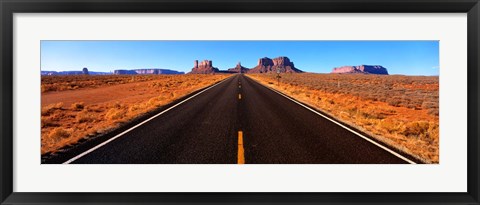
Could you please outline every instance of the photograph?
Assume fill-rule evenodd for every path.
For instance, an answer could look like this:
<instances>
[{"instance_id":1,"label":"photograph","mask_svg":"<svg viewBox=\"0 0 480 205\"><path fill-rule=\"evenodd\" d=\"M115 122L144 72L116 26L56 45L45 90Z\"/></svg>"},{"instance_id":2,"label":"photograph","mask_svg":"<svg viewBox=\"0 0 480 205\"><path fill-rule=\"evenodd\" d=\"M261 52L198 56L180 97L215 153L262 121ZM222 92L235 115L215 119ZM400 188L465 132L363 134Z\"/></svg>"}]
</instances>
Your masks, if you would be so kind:
<instances>
[{"instance_id":1,"label":"photograph","mask_svg":"<svg viewBox=\"0 0 480 205\"><path fill-rule=\"evenodd\" d=\"M41 78L41 104L38 109L41 114L40 155L42 164L244 164L340 164L440 164L439 143L439 84L440 68L438 40L345 40L339 41L323 40L41 40L40 45L40 68L38 74Z\"/></svg>"},{"instance_id":2,"label":"photograph","mask_svg":"<svg viewBox=\"0 0 480 205\"><path fill-rule=\"evenodd\" d=\"M478 54L480 43L480 0L423 0L403 1L349 0L341 1L319 0L297 1L293 0L227 1L193 0L178 1L164 0L91 0L87 1L47 0L25 1L0 0L2 51L0 125L0 204L315 204L480 204L479 173L480 63Z\"/></svg>"}]
</instances>

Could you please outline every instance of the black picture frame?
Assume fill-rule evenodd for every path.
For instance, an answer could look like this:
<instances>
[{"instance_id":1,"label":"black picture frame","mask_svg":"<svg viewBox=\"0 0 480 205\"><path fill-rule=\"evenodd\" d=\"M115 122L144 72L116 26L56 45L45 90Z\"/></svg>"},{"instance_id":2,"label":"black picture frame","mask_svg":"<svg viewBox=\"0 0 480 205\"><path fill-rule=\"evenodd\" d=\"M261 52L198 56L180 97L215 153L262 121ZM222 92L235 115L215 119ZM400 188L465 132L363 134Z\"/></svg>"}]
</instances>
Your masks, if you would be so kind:
<instances>
[{"instance_id":1,"label":"black picture frame","mask_svg":"<svg viewBox=\"0 0 480 205\"><path fill-rule=\"evenodd\" d=\"M319 203L352 204L357 203L370 204L375 203L382 204L386 203L407 204L479 204L479 138L478 119L480 114L479 109L479 58L479 19L480 7L479 0L358 0L298 0L232 0L228 1L214 0L89 0L82 1L52 0L0 0L1 20L1 53L0 58L1 66L1 85L0 94L1 98L0 151L1 180L0 197L1 204L135 204L139 203L172 204L192 204L196 203L213 204L266 204L271 203L294 204ZM349 13L413 13L417 12L436 13L467 13L468 35L468 165L468 176L467 192L463 193L23 193L13 192L13 116L13 38L13 13L32 13L34 12L47 13L79 13L156 12L177 13L220 12L253 13L257 12L276 13L304 13L308 12Z\"/></svg>"}]
</instances>

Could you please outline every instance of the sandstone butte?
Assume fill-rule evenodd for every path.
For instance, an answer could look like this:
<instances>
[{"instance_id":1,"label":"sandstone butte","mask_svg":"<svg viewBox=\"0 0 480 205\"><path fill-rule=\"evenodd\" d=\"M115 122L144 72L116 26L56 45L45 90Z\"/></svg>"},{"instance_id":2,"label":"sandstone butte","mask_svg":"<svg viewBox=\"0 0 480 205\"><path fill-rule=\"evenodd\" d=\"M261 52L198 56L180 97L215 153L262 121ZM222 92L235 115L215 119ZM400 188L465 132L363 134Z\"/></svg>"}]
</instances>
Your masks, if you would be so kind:
<instances>
[{"instance_id":1,"label":"sandstone butte","mask_svg":"<svg viewBox=\"0 0 480 205\"><path fill-rule=\"evenodd\" d=\"M300 73L304 72L295 67L288 57L282 57L284 56L271 59L267 57L261 58L258 61L258 65L251 69L242 66L240 62L233 68L231 68L226 71L221 71L216 68L212 66L212 60L205 60L199 63L197 59L194 62L194 66L190 73L197 74L223 73L266 73L277 72L277 68L282 73Z\"/></svg>"},{"instance_id":2,"label":"sandstone butte","mask_svg":"<svg viewBox=\"0 0 480 205\"><path fill-rule=\"evenodd\" d=\"M180 72L172 70L166 69L150 68L147 68L143 69L125 70L114 70L114 74L118 75L127 74L184 74L184 72Z\"/></svg>"},{"instance_id":3,"label":"sandstone butte","mask_svg":"<svg viewBox=\"0 0 480 205\"><path fill-rule=\"evenodd\" d=\"M127 75L148 74L184 74L184 72L181 72L173 70L156 68L150 68L134 69L130 70L122 69L115 70L112 72L103 72L89 71L88 68L84 68L80 71L41 71L41 75L109 75L113 74L118 75Z\"/></svg>"},{"instance_id":4,"label":"sandstone butte","mask_svg":"<svg viewBox=\"0 0 480 205\"><path fill-rule=\"evenodd\" d=\"M231 73L246 73L250 70L247 68L242 66L240 62L236 65L236 67L228 69L227 71Z\"/></svg>"},{"instance_id":5,"label":"sandstone butte","mask_svg":"<svg viewBox=\"0 0 480 205\"><path fill-rule=\"evenodd\" d=\"M254 67L250 69L242 66L240 62L233 68L231 68L226 71L222 71L217 68L213 67L212 60L204 60L200 62L197 60L194 61L194 66L190 73L195 74L201 74L224 73L275 73L279 71L282 73L300 73L304 72L294 66L294 64L288 57L283 56L271 59L267 57L261 58L258 60L258 64ZM332 73L354 73L367 74L388 75L388 72L386 68L380 65L360 65L358 66L347 66L337 67L333 69Z\"/></svg>"},{"instance_id":6,"label":"sandstone butte","mask_svg":"<svg viewBox=\"0 0 480 205\"><path fill-rule=\"evenodd\" d=\"M213 64L211 60L207 60L201 61L199 64L198 60L195 60L194 62L194 66L192 69L191 74L207 74L216 73L220 72L218 68L213 67Z\"/></svg>"},{"instance_id":7,"label":"sandstone butte","mask_svg":"<svg viewBox=\"0 0 480 205\"><path fill-rule=\"evenodd\" d=\"M281 73L299 73L304 72L294 67L293 61L292 63L288 57L281 56L283 57L279 57L272 59L266 57L262 58L259 59L258 62L257 66L256 66L247 72L250 73L264 73L277 72L277 69L279 69Z\"/></svg>"},{"instance_id":8,"label":"sandstone butte","mask_svg":"<svg viewBox=\"0 0 480 205\"><path fill-rule=\"evenodd\" d=\"M356 73L369 74L388 75L388 72L386 68L382 66L378 65L361 65L357 66L345 66L334 68L332 72L330 73Z\"/></svg>"}]
</instances>

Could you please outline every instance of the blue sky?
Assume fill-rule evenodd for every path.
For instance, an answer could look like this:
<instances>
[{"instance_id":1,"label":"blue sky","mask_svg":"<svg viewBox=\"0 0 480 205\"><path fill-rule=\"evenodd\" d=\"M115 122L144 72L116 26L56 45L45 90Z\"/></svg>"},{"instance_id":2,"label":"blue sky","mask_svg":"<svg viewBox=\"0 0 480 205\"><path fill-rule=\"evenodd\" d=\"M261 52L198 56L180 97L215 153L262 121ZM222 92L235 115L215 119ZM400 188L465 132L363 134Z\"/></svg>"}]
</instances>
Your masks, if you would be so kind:
<instances>
[{"instance_id":1,"label":"blue sky","mask_svg":"<svg viewBox=\"0 0 480 205\"><path fill-rule=\"evenodd\" d=\"M259 58L265 57L274 58L280 56L287 56L294 62L296 67L306 72L329 73L335 67L347 65L381 65L387 68L390 74L417 75L439 75L439 41L433 41L41 41L41 70L52 71L80 70L85 66L91 71L112 71L118 69L161 68L189 72L193 66L193 61L208 59L213 61L213 66L223 70L234 67L238 61L244 66L252 69L257 63Z\"/></svg>"}]
</instances>

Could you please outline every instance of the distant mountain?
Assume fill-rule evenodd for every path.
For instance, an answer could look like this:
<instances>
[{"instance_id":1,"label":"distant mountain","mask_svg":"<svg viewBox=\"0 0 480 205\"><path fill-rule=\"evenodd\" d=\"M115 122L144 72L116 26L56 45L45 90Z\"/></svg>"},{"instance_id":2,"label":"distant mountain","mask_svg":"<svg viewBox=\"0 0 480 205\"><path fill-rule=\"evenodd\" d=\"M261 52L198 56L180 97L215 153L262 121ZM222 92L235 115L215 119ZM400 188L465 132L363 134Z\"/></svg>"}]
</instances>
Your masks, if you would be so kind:
<instances>
[{"instance_id":1,"label":"distant mountain","mask_svg":"<svg viewBox=\"0 0 480 205\"><path fill-rule=\"evenodd\" d=\"M142 69L124 70L114 70L114 74L118 75L127 74L133 75L138 74L186 74L183 72L181 72L173 70L166 69L152 68L146 68Z\"/></svg>"},{"instance_id":2,"label":"distant mountain","mask_svg":"<svg viewBox=\"0 0 480 205\"><path fill-rule=\"evenodd\" d=\"M361 65L357 66L345 66L334 68L331 73L352 73L371 74L384 75L388 75L388 72L386 68L382 66L378 65Z\"/></svg>"},{"instance_id":3,"label":"distant mountain","mask_svg":"<svg viewBox=\"0 0 480 205\"><path fill-rule=\"evenodd\" d=\"M110 75L113 73L109 72L102 72L88 71L88 73L86 74L82 71L41 71L41 75Z\"/></svg>"},{"instance_id":4,"label":"distant mountain","mask_svg":"<svg viewBox=\"0 0 480 205\"><path fill-rule=\"evenodd\" d=\"M80 71L41 71L41 75L110 75L115 74L119 75L124 74L133 74L131 75L138 74L184 74L184 72L181 72L167 69L149 68L144 69L122 70L114 70L114 72L102 72L90 71L86 68L84 68Z\"/></svg>"},{"instance_id":5,"label":"distant mountain","mask_svg":"<svg viewBox=\"0 0 480 205\"><path fill-rule=\"evenodd\" d=\"M265 57L259 59L257 66L251 69L242 66L240 62L233 68L226 70L220 70L214 67L211 60L205 60L199 63L197 59L194 62L194 66L190 73L195 74L200 74L223 73L264 73L277 72L277 68L281 73L300 73L304 72L295 67L288 57L279 57L272 59Z\"/></svg>"},{"instance_id":6,"label":"distant mountain","mask_svg":"<svg viewBox=\"0 0 480 205\"><path fill-rule=\"evenodd\" d=\"M242 64L239 62L236 66L236 67L228 69L228 71L226 72L233 73L246 73L251 69L249 69L240 65Z\"/></svg>"},{"instance_id":7,"label":"distant mountain","mask_svg":"<svg viewBox=\"0 0 480 205\"><path fill-rule=\"evenodd\" d=\"M269 57L260 58L258 61L258 65L255 67L249 70L248 73L264 73L277 72L278 68L280 73L300 73L304 72L300 70L296 68L295 69L294 63L290 61L289 57L285 57L281 56L283 57L278 57L273 59L267 58Z\"/></svg>"},{"instance_id":8,"label":"distant mountain","mask_svg":"<svg viewBox=\"0 0 480 205\"><path fill-rule=\"evenodd\" d=\"M205 60L200 62L200 65L197 59L194 62L194 66L192 69L191 74L206 74L217 73L221 71L218 68L214 67L213 66L212 60Z\"/></svg>"}]
</instances>

